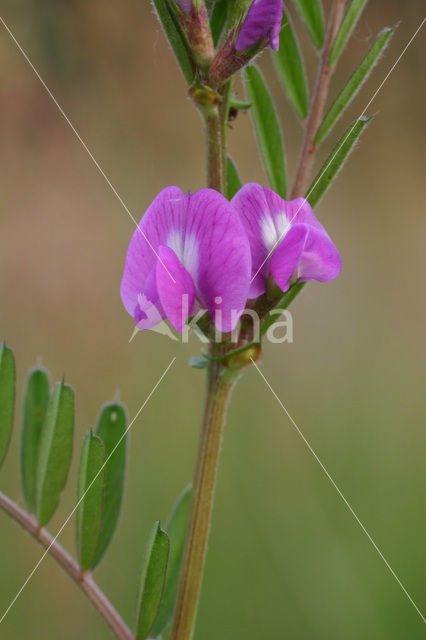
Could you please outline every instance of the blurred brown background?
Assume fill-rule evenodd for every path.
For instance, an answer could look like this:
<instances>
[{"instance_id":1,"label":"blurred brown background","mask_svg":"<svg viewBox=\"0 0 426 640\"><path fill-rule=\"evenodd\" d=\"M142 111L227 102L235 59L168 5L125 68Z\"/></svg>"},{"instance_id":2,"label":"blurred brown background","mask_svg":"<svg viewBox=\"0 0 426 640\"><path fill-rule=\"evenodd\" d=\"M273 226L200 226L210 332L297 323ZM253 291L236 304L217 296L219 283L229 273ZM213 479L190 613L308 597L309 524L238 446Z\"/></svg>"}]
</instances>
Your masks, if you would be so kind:
<instances>
[{"instance_id":1,"label":"blurred brown background","mask_svg":"<svg viewBox=\"0 0 426 640\"><path fill-rule=\"evenodd\" d=\"M95 421L99 406L119 390L132 418L172 358L177 361L132 428L126 501L116 538L95 576L128 622L132 623L137 581L146 534L155 518L164 520L176 496L191 478L201 409L204 373L187 367L188 356L199 351L198 343L181 346L153 333L141 334L129 345L133 324L120 303L119 287L126 248L134 226L8 34L0 24L0 333L15 350L19 377L19 403L26 371L40 356L56 381L64 374L76 392L75 455L68 485L50 529L55 533L75 504L75 477L82 436ZM426 608L424 376L424 309L421 293L424 270L424 106L423 61L425 32L420 33L367 112L378 113L333 189L322 201L317 213L342 253L342 277L328 285L311 284L294 305L295 341L290 345L266 346L262 370L421 610ZM419 640L425 637L422 621L255 370L248 371L235 392L226 431L212 533L197 631L198 640L325 639ZM193 190L204 185L204 156L201 123L185 94L185 86L147 0L88 2L80 0L1 0L1 14L137 220L159 190L170 183ZM101 618L49 557L42 564L0 627L0 636L8 640L111 637ZM402 21L384 58L324 148L325 154L350 121L360 113L420 23L425 9L422 1L377 0L370 2L336 73L333 91L351 72L380 28ZM0 613L7 607L41 555L41 548L5 516L0 514ZM231 152L245 181L266 182L256 151L249 115L239 115L230 132ZM282 116L290 176L294 171L301 132L266 55L261 59ZM20 411L13 438L0 478L1 489L21 503L18 465ZM316 57L302 26L297 22L312 82ZM73 521L60 537L74 551Z\"/></svg>"}]
</instances>

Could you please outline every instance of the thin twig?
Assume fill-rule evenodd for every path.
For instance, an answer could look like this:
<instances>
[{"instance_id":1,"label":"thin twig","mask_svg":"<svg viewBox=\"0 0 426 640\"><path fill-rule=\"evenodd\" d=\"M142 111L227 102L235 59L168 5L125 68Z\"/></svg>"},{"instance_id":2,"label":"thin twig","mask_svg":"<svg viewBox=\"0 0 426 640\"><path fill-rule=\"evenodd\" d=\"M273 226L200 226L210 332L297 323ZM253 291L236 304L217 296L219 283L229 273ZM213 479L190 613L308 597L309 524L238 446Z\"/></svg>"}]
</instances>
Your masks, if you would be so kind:
<instances>
[{"instance_id":1,"label":"thin twig","mask_svg":"<svg viewBox=\"0 0 426 640\"><path fill-rule=\"evenodd\" d=\"M96 608L119 640L134 640L133 634L111 603L96 583L90 572L82 572L79 566L72 556L62 547L46 529L38 524L34 515L25 511L0 491L0 507L38 541L58 563L81 589Z\"/></svg>"},{"instance_id":2,"label":"thin twig","mask_svg":"<svg viewBox=\"0 0 426 640\"><path fill-rule=\"evenodd\" d=\"M331 77L333 68L329 63L330 54L344 15L345 4L345 0L335 0L330 15L325 43L321 55L317 77L309 114L306 126L305 133L291 196L293 198L304 195L307 187L307 183L312 167L314 156L316 149L314 142L315 137L323 117Z\"/></svg>"}]
</instances>

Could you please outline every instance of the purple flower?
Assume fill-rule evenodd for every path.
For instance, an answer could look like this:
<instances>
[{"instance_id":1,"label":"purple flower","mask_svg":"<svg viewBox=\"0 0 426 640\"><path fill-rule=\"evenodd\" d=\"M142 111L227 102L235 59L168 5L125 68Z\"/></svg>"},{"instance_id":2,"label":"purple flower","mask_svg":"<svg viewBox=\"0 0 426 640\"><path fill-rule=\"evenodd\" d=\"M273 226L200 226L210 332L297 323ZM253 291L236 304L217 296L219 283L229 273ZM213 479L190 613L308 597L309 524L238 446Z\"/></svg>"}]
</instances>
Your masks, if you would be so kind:
<instances>
[{"instance_id":1,"label":"purple flower","mask_svg":"<svg viewBox=\"0 0 426 640\"><path fill-rule=\"evenodd\" d=\"M240 30L236 43L236 49L240 51L248 49L266 38L268 39L267 46L277 51L279 47L279 36L283 12L283 0L253 0L243 24Z\"/></svg>"},{"instance_id":2,"label":"purple flower","mask_svg":"<svg viewBox=\"0 0 426 640\"><path fill-rule=\"evenodd\" d=\"M306 199L300 198L287 202L270 189L251 183L239 190L231 202L239 214L249 238L252 257L252 280L249 293L249 298L255 298L265 292L267 279L270 273L283 293L296 281L316 280L323 282L330 281L339 275L341 268L341 261L339 253L324 228L318 221L312 209Z\"/></svg>"},{"instance_id":3,"label":"purple flower","mask_svg":"<svg viewBox=\"0 0 426 640\"><path fill-rule=\"evenodd\" d=\"M126 310L133 316L138 328L147 329L157 324L166 317L177 331L182 331L186 320L200 309L207 309L219 330L226 332L234 328L245 305L249 288L251 264L249 243L240 219L231 204L219 193L211 189L203 189L193 194L186 195L177 187L171 186L161 191L145 213L129 244L121 286L121 297Z\"/></svg>"}]
</instances>

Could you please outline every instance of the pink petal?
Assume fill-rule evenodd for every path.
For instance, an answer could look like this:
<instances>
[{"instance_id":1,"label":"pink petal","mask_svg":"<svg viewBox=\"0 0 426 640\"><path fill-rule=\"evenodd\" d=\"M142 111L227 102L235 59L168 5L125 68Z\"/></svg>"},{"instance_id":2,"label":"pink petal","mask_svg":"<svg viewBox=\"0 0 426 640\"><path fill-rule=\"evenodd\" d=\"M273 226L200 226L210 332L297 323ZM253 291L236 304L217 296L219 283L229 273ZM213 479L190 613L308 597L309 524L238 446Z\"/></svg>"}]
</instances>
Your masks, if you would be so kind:
<instances>
[{"instance_id":1,"label":"pink petal","mask_svg":"<svg viewBox=\"0 0 426 640\"><path fill-rule=\"evenodd\" d=\"M136 324L139 329L149 329L161 322L165 317L165 313L161 305L159 298L156 281L156 266L154 265L144 285L143 290L140 294L137 295L137 305L133 314Z\"/></svg>"},{"instance_id":2,"label":"pink petal","mask_svg":"<svg viewBox=\"0 0 426 640\"><path fill-rule=\"evenodd\" d=\"M182 264L172 249L166 246L161 246L159 249L159 260L156 266L156 280L160 301L167 317L172 325L177 331L181 332L187 319L192 313L194 305L196 293L194 284L191 276Z\"/></svg>"},{"instance_id":3,"label":"pink petal","mask_svg":"<svg viewBox=\"0 0 426 640\"><path fill-rule=\"evenodd\" d=\"M239 33L236 43L236 49L239 51L245 50L257 44L265 38L269 39L266 45L277 51L279 47L279 36L283 12L283 0L254 0L251 4L247 15Z\"/></svg>"},{"instance_id":4,"label":"pink petal","mask_svg":"<svg viewBox=\"0 0 426 640\"><path fill-rule=\"evenodd\" d=\"M189 196L186 230L186 236L194 236L198 249L198 260L197 271L194 279L201 298L219 330L226 332L234 328L245 306L249 287L251 263L249 243L242 224L236 211L223 195L211 189L204 189Z\"/></svg>"},{"instance_id":5,"label":"pink petal","mask_svg":"<svg viewBox=\"0 0 426 640\"><path fill-rule=\"evenodd\" d=\"M252 257L252 282L249 295L254 298L265 291L269 268L283 292L288 288L290 279L329 281L340 273L341 263L339 254L324 228L317 219L306 198L298 198L292 201L285 201L272 190L253 183L244 186L234 197L232 202L239 214L249 239ZM291 230L302 226L306 231L303 249L297 264L293 261L300 250L300 244L303 233L301 229L296 233ZM294 263L293 273L288 271Z\"/></svg>"},{"instance_id":6,"label":"pink petal","mask_svg":"<svg viewBox=\"0 0 426 640\"><path fill-rule=\"evenodd\" d=\"M327 282L337 278L341 270L341 260L340 255L335 246L326 233L310 227L297 270L297 277L302 281L314 280L322 282Z\"/></svg>"},{"instance_id":7,"label":"pink petal","mask_svg":"<svg viewBox=\"0 0 426 640\"><path fill-rule=\"evenodd\" d=\"M304 248L306 238L309 232L307 225L298 224L291 228L277 248L273 253L270 264L270 271L275 281L283 292L287 291L290 285L290 280L297 267Z\"/></svg>"},{"instance_id":8,"label":"pink petal","mask_svg":"<svg viewBox=\"0 0 426 640\"><path fill-rule=\"evenodd\" d=\"M172 227L181 229L186 207L186 197L179 187L170 186L160 192L147 210L132 237L127 252L124 271L121 286L121 298L126 309L133 317L135 308L138 303L137 297L143 291L146 281L158 258L158 247L166 242Z\"/></svg>"},{"instance_id":9,"label":"pink petal","mask_svg":"<svg viewBox=\"0 0 426 640\"><path fill-rule=\"evenodd\" d=\"M290 230L273 254L270 263L270 271L281 290L286 291L290 285L290 280L308 281L313 280L325 282L335 279L339 275L341 268L341 261L339 253L327 234L307 224L295 224Z\"/></svg>"},{"instance_id":10,"label":"pink petal","mask_svg":"<svg viewBox=\"0 0 426 640\"><path fill-rule=\"evenodd\" d=\"M266 199L266 192L270 191L254 183L248 183L237 192L231 202L237 211L243 224L249 240L252 260L252 280L249 293L249 298L255 298L265 292L266 288L266 280L268 272L268 265L266 260L270 249L265 242L262 232L262 221L265 216L271 217L269 205ZM281 207L281 202L277 202L278 206ZM279 196L273 194L280 200Z\"/></svg>"}]
</instances>

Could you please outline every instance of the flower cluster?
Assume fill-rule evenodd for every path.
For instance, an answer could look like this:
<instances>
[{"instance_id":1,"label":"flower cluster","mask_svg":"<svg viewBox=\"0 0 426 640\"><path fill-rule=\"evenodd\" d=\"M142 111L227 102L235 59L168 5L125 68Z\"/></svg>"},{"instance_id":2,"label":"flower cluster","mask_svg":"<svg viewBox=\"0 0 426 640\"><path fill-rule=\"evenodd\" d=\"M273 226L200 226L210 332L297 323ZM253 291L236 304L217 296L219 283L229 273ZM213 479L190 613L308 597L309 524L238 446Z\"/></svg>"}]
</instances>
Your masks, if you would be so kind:
<instances>
[{"instance_id":1,"label":"flower cluster","mask_svg":"<svg viewBox=\"0 0 426 640\"><path fill-rule=\"evenodd\" d=\"M293 283L311 280L330 281L338 276L341 266L339 253L325 230L304 198L286 201L270 189L251 183L241 188L230 203L224 196L212 189L205 189L185 195L178 187L167 187L159 193L148 209L134 233L128 249L121 286L121 296L124 305L139 329L148 329L167 318L177 331L182 331L187 319L202 309L206 309L218 330L228 332L235 328L248 300L253 300L266 292L268 282L272 281L285 293Z\"/></svg>"},{"instance_id":2,"label":"flower cluster","mask_svg":"<svg viewBox=\"0 0 426 640\"><path fill-rule=\"evenodd\" d=\"M216 86L220 86L240 69L252 61L266 46L278 51L279 45L279 37L283 15L283 0L245 0L238 3L233 0L226 9L227 17L219 33L215 33L217 40L217 50L214 43L207 4L204 0L176 0L168 5L184 36L183 47L188 49L195 76L204 81L209 80ZM225 0L221 0L221 6L225 5ZM213 10L211 1L209 9Z\"/></svg>"}]
</instances>

